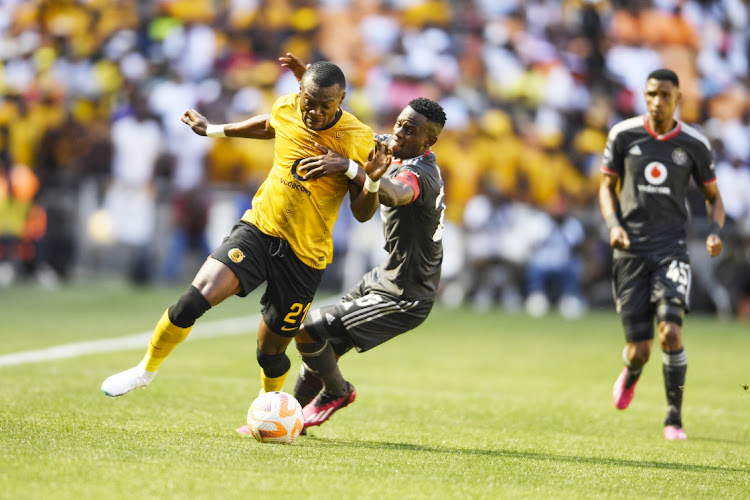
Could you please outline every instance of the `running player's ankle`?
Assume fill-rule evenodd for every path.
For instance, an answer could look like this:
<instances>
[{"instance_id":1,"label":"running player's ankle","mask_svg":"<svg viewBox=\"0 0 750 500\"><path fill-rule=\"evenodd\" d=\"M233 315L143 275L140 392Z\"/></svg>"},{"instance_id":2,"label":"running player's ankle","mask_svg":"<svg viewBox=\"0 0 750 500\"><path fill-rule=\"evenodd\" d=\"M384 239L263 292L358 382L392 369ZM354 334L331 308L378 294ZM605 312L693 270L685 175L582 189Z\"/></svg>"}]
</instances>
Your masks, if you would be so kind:
<instances>
[{"instance_id":1,"label":"running player's ankle","mask_svg":"<svg viewBox=\"0 0 750 500\"><path fill-rule=\"evenodd\" d=\"M625 382L625 389L632 387L639 379L642 372L642 367L635 369L628 367L627 376Z\"/></svg>"}]
</instances>

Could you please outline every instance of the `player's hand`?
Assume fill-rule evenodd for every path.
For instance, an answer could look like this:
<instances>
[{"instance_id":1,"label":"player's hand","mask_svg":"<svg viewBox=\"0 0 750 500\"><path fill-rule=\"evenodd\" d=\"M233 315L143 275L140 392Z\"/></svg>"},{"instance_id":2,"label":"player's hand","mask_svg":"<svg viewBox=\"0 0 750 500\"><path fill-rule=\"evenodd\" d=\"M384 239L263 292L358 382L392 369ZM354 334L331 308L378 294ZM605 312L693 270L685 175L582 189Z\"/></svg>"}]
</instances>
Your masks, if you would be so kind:
<instances>
[{"instance_id":1,"label":"player's hand","mask_svg":"<svg viewBox=\"0 0 750 500\"><path fill-rule=\"evenodd\" d=\"M628 248L630 245L630 241L626 231L622 226L614 226L610 231L610 246L613 248L622 250Z\"/></svg>"},{"instance_id":2,"label":"player's hand","mask_svg":"<svg viewBox=\"0 0 750 500\"><path fill-rule=\"evenodd\" d=\"M375 147L370 150L368 156L367 160L364 166L368 177L373 181L378 181L386 172L392 161L392 153L386 142L375 138Z\"/></svg>"},{"instance_id":3,"label":"player's hand","mask_svg":"<svg viewBox=\"0 0 750 500\"><path fill-rule=\"evenodd\" d=\"M197 134L202 136L206 136L206 129L208 125L207 119L197 111L194 109L189 109L181 116L181 121L191 127L192 130Z\"/></svg>"},{"instance_id":4,"label":"player's hand","mask_svg":"<svg viewBox=\"0 0 750 500\"><path fill-rule=\"evenodd\" d=\"M311 180L326 176L341 175L347 171L349 164L349 160L334 151L316 143L316 148L323 153L323 155L302 159L297 166L297 172L302 176L304 180Z\"/></svg>"},{"instance_id":5,"label":"player's hand","mask_svg":"<svg viewBox=\"0 0 750 500\"><path fill-rule=\"evenodd\" d=\"M310 67L310 64L306 64L298 57L293 54L288 52L285 56L278 57L282 67L286 67L292 71L298 82L302 80L302 75L305 73L306 69Z\"/></svg>"},{"instance_id":6,"label":"player's hand","mask_svg":"<svg viewBox=\"0 0 750 500\"><path fill-rule=\"evenodd\" d=\"M708 252L711 257L716 257L721 253L723 246L722 242L719 236L715 234L710 234L707 238L706 245Z\"/></svg>"}]
</instances>

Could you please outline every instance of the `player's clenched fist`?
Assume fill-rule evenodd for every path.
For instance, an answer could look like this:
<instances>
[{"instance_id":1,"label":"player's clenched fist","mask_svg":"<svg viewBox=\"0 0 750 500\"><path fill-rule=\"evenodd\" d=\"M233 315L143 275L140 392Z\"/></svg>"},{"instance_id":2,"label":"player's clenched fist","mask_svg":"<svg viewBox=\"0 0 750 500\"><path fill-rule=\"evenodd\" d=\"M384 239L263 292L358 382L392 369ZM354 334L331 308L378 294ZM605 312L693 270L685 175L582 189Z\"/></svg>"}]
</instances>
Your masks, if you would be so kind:
<instances>
[{"instance_id":1,"label":"player's clenched fist","mask_svg":"<svg viewBox=\"0 0 750 500\"><path fill-rule=\"evenodd\" d=\"M208 123L207 119L197 111L194 109L188 109L182 114L181 121L187 124L197 134L203 136L207 135L206 131Z\"/></svg>"},{"instance_id":2,"label":"player's clenched fist","mask_svg":"<svg viewBox=\"0 0 750 500\"><path fill-rule=\"evenodd\" d=\"M711 257L716 257L721 253L723 245L722 241L718 235L712 234L707 237L706 245L708 252Z\"/></svg>"}]
</instances>

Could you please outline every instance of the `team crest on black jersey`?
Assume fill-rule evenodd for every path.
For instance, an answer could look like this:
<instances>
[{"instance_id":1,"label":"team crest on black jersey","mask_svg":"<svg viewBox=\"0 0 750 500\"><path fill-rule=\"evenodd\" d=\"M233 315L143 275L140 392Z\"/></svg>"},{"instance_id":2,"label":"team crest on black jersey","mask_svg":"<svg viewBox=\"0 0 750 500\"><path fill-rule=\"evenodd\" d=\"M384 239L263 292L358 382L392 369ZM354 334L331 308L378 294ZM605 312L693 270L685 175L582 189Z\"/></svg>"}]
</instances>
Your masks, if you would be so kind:
<instances>
[{"instance_id":1,"label":"team crest on black jersey","mask_svg":"<svg viewBox=\"0 0 750 500\"><path fill-rule=\"evenodd\" d=\"M229 250L227 255L232 261L236 263L240 263L244 258L245 257L243 252L238 248L234 248L230 250Z\"/></svg>"},{"instance_id":2,"label":"team crest on black jersey","mask_svg":"<svg viewBox=\"0 0 750 500\"><path fill-rule=\"evenodd\" d=\"M688 158L686 151L681 148L676 148L672 153L672 159L674 163L681 166L685 164Z\"/></svg>"}]
</instances>

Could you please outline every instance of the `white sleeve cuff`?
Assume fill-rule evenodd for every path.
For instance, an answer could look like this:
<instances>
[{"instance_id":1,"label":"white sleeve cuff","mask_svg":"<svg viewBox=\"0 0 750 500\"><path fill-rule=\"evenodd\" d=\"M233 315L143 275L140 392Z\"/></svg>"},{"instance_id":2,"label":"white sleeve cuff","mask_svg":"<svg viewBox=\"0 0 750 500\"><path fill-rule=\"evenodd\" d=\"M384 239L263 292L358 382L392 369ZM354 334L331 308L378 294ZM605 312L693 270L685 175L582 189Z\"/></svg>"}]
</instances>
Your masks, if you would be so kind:
<instances>
[{"instance_id":1,"label":"white sleeve cuff","mask_svg":"<svg viewBox=\"0 0 750 500\"><path fill-rule=\"evenodd\" d=\"M372 181L369 177L370 176L366 176L366 179L364 184L364 188L370 193L376 193L379 189L380 184L380 180L376 181Z\"/></svg>"},{"instance_id":2,"label":"white sleeve cuff","mask_svg":"<svg viewBox=\"0 0 750 500\"><path fill-rule=\"evenodd\" d=\"M346 172L345 171L345 176L350 179L354 179L356 176L359 169L359 167L357 163L350 159L349 162L349 166Z\"/></svg>"}]
</instances>

